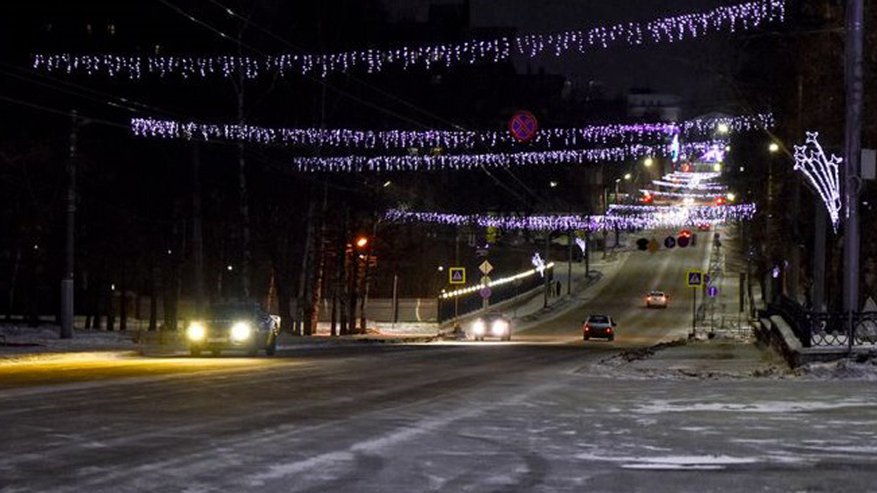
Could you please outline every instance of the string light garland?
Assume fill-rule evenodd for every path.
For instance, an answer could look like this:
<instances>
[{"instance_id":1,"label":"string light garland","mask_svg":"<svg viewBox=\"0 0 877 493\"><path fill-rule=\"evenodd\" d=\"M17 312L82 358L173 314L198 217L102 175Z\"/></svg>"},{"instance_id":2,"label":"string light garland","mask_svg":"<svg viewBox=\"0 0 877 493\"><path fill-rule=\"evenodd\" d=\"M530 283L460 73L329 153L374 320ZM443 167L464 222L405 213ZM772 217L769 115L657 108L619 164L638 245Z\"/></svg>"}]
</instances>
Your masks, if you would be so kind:
<instances>
[{"instance_id":1,"label":"string light garland","mask_svg":"<svg viewBox=\"0 0 877 493\"><path fill-rule=\"evenodd\" d=\"M680 182L660 180L653 180L652 183L654 185L672 188L681 188L695 190L717 191L721 192L727 189L726 185L694 182L695 183Z\"/></svg>"},{"instance_id":2,"label":"string light garland","mask_svg":"<svg viewBox=\"0 0 877 493\"><path fill-rule=\"evenodd\" d=\"M493 288L507 284L536 275L538 273L537 269L533 269L511 276L493 280L484 283L480 283L448 292L445 292L440 295L440 299L449 299L477 292L484 288L485 286ZM555 267L555 263L551 262L544 266L544 270L549 270Z\"/></svg>"},{"instance_id":3,"label":"string light garland","mask_svg":"<svg viewBox=\"0 0 877 493\"><path fill-rule=\"evenodd\" d=\"M32 62L33 68L50 72L77 73L139 79L146 74L162 77L175 76L183 78L236 77L240 74L249 79L271 74L287 75L292 74L327 76L332 73L358 71L377 73L391 67L404 69L415 68L450 67L463 64L496 63L508 60L515 54L532 58L544 55L559 56L570 53L583 54L612 47L672 43L701 38L714 33L748 31L767 24L784 22L786 0L757 0L699 12L665 17L647 22L633 22L548 34L528 34L519 36L423 46L410 46L391 49L370 49L327 54L287 54L259 57L227 56L151 56L44 54L35 55Z\"/></svg>"},{"instance_id":4,"label":"string light garland","mask_svg":"<svg viewBox=\"0 0 877 493\"><path fill-rule=\"evenodd\" d=\"M133 134L138 137L208 141L217 140L265 144L301 146L327 146L369 149L418 148L473 149L480 145L495 146L511 146L518 143L507 131L478 131L432 130L423 131L393 130L377 131L344 129L296 128L276 128L239 124L218 124L146 118L132 118L130 126ZM694 119L679 123L653 123L594 125L577 128L557 128L541 129L530 143L545 148L568 148L586 144L631 143L663 139L673 135L677 144L680 131L689 138L713 134L712 130L721 123L728 125L732 132L738 132L770 128L774 123L773 114L767 113L732 117Z\"/></svg>"},{"instance_id":5,"label":"string light garland","mask_svg":"<svg viewBox=\"0 0 877 493\"><path fill-rule=\"evenodd\" d=\"M801 146L794 146L794 151L795 164L793 169L802 172L808 179L812 186L816 189L827 209L835 232L838 230L842 205L840 194L840 176L839 165L843 163L843 159L835 155L827 156L818 140L818 132L807 132L805 144Z\"/></svg>"},{"instance_id":6,"label":"string light garland","mask_svg":"<svg viewBox=\"0 0 877 493\"><path fill-rule=\"evenodd\" d=\"M663 196L676 198L707 199L711 200L722 194L710 193L682 192L667 191L648 189L641 189L640 192L646 195L653 196Z\"/></svg>"},{"instance_id":7,"label":"string light garland","mask_svg":"<svg viewBox=\"0 0 877 493\"><path fill-rule=\"evenodd\" d=\"M430 156L387 156L298 157L292 159L292 164L301 172L377 172L453 170L467 170L483 168L514 167L561 164L572 165L580 165L598 162L612 162L640 158L646 156L666 156L670 146L662 145L631 144L617 147L577 150L563 150L511 153L496 153ZM711 142L689 142L682 146L686 153L697 153L712 145Z\"/></svg>"},{"instance_id":8,"label":"string light garland","mask_svg":"<svg viewBox=\"0 0 877 493\"><path fill-rule=\"evenodd\" d=\"M635 230L673 227L694 226L707 223L716 224L734 220L747 220L753 218L756 211L755 204L740 204L717 207L711 206L674 207L670 206L640 209L635 206L612 206L607 215L554 215L514 217L490 215L466 215L432 212L415 212L396 209L390 209L384 213L383 220L392 223L425 223L460 226L473 225L486 228L491 227L508 230L549 231L560 231L579 230L596 231L620 229L627 230Z\"/></svg>"}]
</instances>

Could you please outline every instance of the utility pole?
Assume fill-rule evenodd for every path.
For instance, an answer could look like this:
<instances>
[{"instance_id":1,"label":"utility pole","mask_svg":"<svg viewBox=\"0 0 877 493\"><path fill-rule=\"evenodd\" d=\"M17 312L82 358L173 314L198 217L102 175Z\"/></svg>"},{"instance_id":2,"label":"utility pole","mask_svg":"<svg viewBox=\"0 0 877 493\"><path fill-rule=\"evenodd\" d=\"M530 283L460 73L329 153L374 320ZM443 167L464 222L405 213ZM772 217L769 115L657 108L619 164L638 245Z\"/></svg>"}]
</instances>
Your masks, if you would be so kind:
<instances>
[{"instance_id":1,"label":"utility pole","mask_svg":"<svg viewBox=\"0 0 877 493\"><path fill-rule=\"evenodd\" d=\"M846 9L846 32L845 83L846 105L844 199L845 212L844 257L846 261L843 288L844 311L850 315L850 325L852 329L852 313L858 309L859 267L860 246L858 212L858 200L860 181L859 173L861 149L861 133L863 98L863 56L864 4L863 0L847 0Z\"/></svg>"},{"instance_id":2,"label":"utility pole","mask_svg":"<svg viewBox=\"0 0 877 493\"><path fill-rule=\"evenodd\" d=\"M66 230L65 253L65 268L61 283L61 319L59 338L64 339L69 339L73 337L74 302L74 259L75 237L76 187L76 158L78 138L79 123L77 110L72 110L71 115L71 129L69 141L69 154L66 168L68 181L66 200Z\"/></svg>"},{"instance_id":3,"label":"utility pole","mask_svg":"<svg viewBox=\"0 0 877 493\"><path fill-rule=\"evenodd\" d=\"M549 303L550 286L550 282L549 277L547 274L547 268L543 271L544 287L544 297L543 308L548 307ZM551 231L546 232L545 245L545 251L544 262L546 265L549 263Z\"/></svg>"},{"instance_id":4,"label":"utility pole","mask_svg":"<svg viewBox=\"0 0 877 493\"><path fill-rule=\"evenodd\" d=\"M569 230L568 235L568 252L569 256L568 260L567 279L567 290L566 288L567 295L571 295L572 274L573 252L574 238L574 234L573 230Z\"/></svg>"}]
</instances>

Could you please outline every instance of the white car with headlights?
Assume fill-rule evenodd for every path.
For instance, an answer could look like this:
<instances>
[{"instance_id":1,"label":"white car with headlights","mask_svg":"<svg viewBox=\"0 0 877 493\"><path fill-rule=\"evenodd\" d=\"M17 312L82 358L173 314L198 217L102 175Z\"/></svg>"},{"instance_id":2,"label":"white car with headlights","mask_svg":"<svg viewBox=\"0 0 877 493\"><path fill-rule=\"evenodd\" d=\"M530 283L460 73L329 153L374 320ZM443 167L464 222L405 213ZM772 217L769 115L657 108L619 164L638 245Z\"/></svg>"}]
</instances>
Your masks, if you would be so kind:
<instances>
[{"instance_id":1,"label":"white car with headlights","mask_svg":"<svg viewBox=\"0 0 877 493\"><path fill-rule=\"evenodd\" d=\"M198 356L204 351L209 351L218 356L223 350L243 350L252 355L263 349L267 355L273 355L276 350L280 326L280 316L270 315L257 304L236 303L234 304L219 304L210 307L203 317L190 321L185 328L185 334L192 356Z\"/></svg>"},{"instance_id":2,"label":"white car with headlights","mask_svg":"<svg viewBox=\"0 0 877 493\"><path fill-rule=\"evenodd\" d=\"M482 341L486 338L497 338L504 341L511 341L512 326L511 321L500 313L496 312L489 312L474 320L470 326L469 334L477 341Z\"/></svg>"}]
</instances>

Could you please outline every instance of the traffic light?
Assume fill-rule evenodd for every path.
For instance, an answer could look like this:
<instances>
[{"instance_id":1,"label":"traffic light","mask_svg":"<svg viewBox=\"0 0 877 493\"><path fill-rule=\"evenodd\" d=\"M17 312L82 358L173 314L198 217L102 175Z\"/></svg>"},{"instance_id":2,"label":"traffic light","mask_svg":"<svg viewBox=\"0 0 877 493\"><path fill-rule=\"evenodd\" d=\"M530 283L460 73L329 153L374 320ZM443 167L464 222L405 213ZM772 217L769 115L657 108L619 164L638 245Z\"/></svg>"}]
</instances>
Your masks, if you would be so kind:
<instances>
[{"instance_id":1,"label":"traffic light","mask_svg":"<svg viewBox=\"0 0 877 493\"><path fill-rule=\"evenodd\" d=\"M683 248L687 247L691 243L692 235L690 230L681 230L676 242L679 247Z\"/></svg>"}]
</instances>

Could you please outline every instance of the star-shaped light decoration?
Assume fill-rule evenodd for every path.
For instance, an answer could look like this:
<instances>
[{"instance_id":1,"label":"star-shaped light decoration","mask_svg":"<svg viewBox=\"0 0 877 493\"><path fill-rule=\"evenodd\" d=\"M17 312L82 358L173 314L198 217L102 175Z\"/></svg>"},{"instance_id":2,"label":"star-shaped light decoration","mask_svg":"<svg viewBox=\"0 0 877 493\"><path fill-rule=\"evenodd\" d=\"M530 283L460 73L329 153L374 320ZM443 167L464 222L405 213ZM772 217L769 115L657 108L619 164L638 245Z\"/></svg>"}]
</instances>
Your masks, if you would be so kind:
<instances>
[{"instance_id":1,"label":"star-shaped light decoration","mask_svg":"<svg viewBox=\"0 0 877 493\"><path fill-rule=\"evenodd\" d=\"M820 196L827 209L835 232L838 228L842 203L840 195L840 174L839 167L843 159L834 155L828 158L818 140L818 132L807 132L807 137L804 145L794 147L795 164L794 169L803 172Z\"/></svg>"},{"instance_id":2,"label":"star-shaped light decoration","mask_svg":"<svg viewBox=\"0 0 877 493\"><path fill-rule=\"evenodd\" d=\"M540 276L544 277L544 272L546 268L545 262L537 251L533 256L531 260L532 265L536 268L536 270L540 275Z\"/></svg>"}]
</instances>

